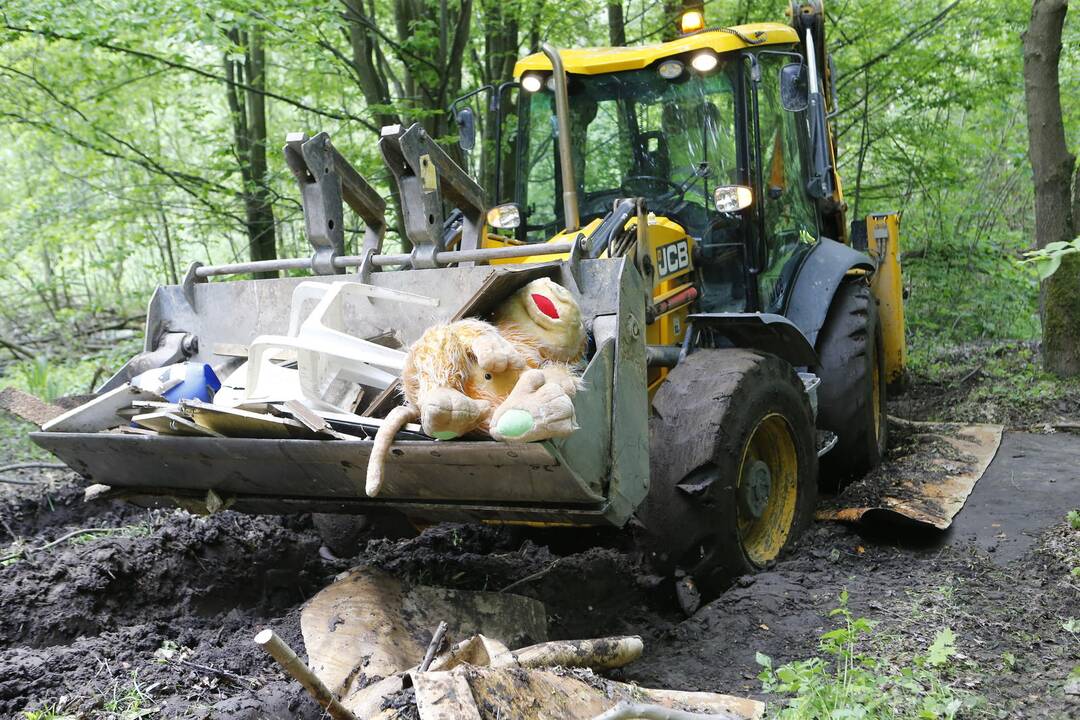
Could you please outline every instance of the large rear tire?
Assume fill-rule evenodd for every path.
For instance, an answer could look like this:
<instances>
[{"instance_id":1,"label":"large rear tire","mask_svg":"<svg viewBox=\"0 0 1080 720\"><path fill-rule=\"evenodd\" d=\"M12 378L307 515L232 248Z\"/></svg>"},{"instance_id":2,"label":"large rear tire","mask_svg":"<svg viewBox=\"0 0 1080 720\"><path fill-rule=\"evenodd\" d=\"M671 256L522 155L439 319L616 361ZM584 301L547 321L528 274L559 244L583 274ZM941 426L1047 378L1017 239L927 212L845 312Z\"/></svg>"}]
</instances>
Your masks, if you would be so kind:
<instances>
[{"instance_id":1,"label":"large rear tire","mask_svg":"<svg viewBox=\"0 0 1080 720\"><path fill-rule=\"evenodd\" d=\"M649 494L637 516L645 528L647 548L659 571L691 577L705 600L727 588L735 577L767 568L795 542L812 520L817 496L817 462L812 413L803 385L791 366L776 356L743 350L698 350L673 369L654 398L650 432L651 474Z\"/></svg>"},{"instance_id":2,"label":"large rear tire","mask_svg":"<svg viewBox=\"0 0 1080 720\"><path fill-rule=\"evenodd\" d=\"M880 464L887 446L886 384L882 330L878 318L877 306L868 284L861 280L842 284L834 296L826 321L816 341L820 364L815 370L821 381L818 391L818 427L836 434L838 443L822 458L820 480L822 489L829 492L837 491Z\"/></svg>"}]
</instances>

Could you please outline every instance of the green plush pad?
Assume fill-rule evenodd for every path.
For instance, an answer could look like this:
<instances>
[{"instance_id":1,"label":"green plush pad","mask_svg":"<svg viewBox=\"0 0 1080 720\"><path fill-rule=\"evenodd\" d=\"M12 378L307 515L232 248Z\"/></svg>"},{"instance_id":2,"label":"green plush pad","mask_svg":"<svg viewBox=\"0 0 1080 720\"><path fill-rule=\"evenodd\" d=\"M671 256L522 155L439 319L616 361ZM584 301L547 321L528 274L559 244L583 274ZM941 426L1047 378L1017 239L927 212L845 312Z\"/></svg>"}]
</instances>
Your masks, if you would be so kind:
<instances>
[{"instance_id":1,"label":"green plush pad","mask_svg":"<svg viewBox=\"0 0 1080 720\"><path fill-rule=\"evenodd\" d=\"M513 409L508 411L501 416L496 428L497 432L505 437L519 437L533 429L535 424L532 415L526 411L517 409Z\"/></svg>"}]
</instances>

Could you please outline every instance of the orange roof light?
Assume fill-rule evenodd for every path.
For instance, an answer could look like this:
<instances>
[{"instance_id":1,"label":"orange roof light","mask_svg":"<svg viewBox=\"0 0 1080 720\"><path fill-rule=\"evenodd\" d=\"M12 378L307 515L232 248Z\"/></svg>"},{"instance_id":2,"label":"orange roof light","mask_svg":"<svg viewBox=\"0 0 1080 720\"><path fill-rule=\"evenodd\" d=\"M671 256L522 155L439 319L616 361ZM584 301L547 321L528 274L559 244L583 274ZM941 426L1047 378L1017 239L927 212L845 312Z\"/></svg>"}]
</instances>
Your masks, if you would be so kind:
<instances>
[{"instance_id":1,"label":"orange roof light","mask_svg":"<svg viewBox=\"0 0 1080 720\"><path fill-rule=\"evenodd\" d=\"M703 11L698 9L691 9L684 12L680 20L681 31L684 35L700 31L704 29L705 24Z\"/></svg>"}]
</instances>

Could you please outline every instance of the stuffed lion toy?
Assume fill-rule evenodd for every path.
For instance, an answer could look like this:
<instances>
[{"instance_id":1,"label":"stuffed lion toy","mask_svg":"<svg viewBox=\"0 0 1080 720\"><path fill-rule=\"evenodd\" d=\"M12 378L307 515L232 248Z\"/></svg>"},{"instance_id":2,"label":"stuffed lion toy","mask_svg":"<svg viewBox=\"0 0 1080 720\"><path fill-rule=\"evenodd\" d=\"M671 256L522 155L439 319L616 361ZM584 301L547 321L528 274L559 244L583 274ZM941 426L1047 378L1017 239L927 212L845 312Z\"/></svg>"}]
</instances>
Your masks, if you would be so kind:
<instances>
[{"instance_id":1,"label":"stuffed lion toy","mask_svg":"<svg viewBox=\"0 0 1080 720\"><path fill-rule=\"evenodd\" d=\"M583 358L587 339L579 307L569 291L545 277L526 284L493 314L492 323L469 318L429 328L408 350L401 378L405 404L392 410L376 434L367 471L366 491L370 497L379 494L386 456L397 432L407 423L419 420L425 433L443 441L473 434L484 434L501 441L529 442L567 436L576 428L572 401L581 380L575 367Z\"/></svg>"}]
</instances>

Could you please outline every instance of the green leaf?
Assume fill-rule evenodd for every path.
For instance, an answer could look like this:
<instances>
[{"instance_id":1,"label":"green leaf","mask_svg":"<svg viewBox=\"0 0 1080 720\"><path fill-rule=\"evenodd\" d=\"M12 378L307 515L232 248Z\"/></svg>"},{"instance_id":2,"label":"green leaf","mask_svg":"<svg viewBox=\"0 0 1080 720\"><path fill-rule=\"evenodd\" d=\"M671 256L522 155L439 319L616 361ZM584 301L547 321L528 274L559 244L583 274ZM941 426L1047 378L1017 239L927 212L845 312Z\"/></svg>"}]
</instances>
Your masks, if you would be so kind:
<instances>
[{"instance_id":1,"label":"green leaf","mask_svg":"<svg viewBox=\"0 0 1080 720\"><path fill-rule=\"evenodd\" d=\"M1058 255L1053 255L1047 258L1039 258L1036 262L1036 268L1041 280L1045 281L1055 273L1060 267L1062 261L1062 257L1059 253Z\"/></svg>"},{"instance_id":2,"label":"green leaf","mask_svg":"<svg viewBox=\"0 0 1080 720\"><path fill-rule=\"evenodd\" d=\"M927 661L931 666L938 667L946 663L956 652L954 644L955 640L955 635L951 629L945 628L937 633L933 642L928 650L927 657Z\"/></svg>"},{"instance_id":3,"label":"green leaf","mask_svg":"<svg viewBox=\"0 0 1080 720\"><path fill-rule=\"evenodd\" d=\"M763 667L768 668L772 668L772 662L770 657L760 652L756 652L755 656L755 660L757 664Z\"/></svg>"}]
</instances>

